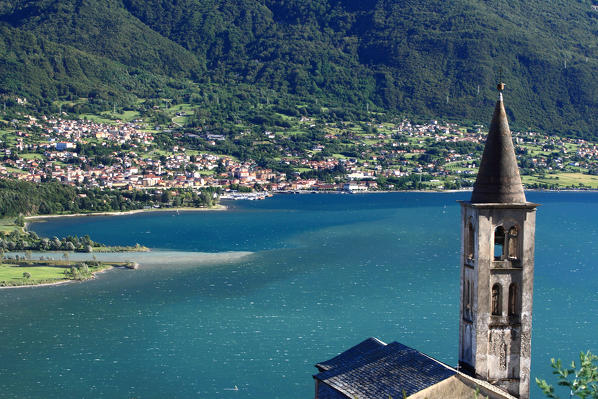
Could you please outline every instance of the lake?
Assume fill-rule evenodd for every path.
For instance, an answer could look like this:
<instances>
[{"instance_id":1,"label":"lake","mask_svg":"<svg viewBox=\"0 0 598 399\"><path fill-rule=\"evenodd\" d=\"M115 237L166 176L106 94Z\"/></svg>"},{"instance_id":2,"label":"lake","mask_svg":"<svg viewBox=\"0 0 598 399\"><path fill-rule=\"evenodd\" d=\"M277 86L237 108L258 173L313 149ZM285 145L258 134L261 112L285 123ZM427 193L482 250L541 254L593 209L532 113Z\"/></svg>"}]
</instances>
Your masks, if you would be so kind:
<instances>
[{"instance_id":1,"label":"lake","mask_svg":"<svg viewBox=\"0 0 598 399\"><path fill-rule=\"evenodd\" d=\"M0 290L0 384L3 398L313 398L314 365L373 335L386 342L398 341L455 366L458 353L460 210L456 201L469 199L470 193L422 193L279 195L264 201L229 202L228 212L157 212L115 217L108 216L65 218L32 224L32 230L45 237L90 234L94 240L108 244L133 245L137 243L153 248L150 254L121 254L113 256L141 261L140 270L110 270L92 281L48 287ZM597 352L598 298L598 193L555 193L529 192L526 199L542 204L537 215L532 360L532 377L551 378L550 357L561 357L567 364L587 348ZM534 384L531 397L542 397Z\"/></svg>"}]
</instances>

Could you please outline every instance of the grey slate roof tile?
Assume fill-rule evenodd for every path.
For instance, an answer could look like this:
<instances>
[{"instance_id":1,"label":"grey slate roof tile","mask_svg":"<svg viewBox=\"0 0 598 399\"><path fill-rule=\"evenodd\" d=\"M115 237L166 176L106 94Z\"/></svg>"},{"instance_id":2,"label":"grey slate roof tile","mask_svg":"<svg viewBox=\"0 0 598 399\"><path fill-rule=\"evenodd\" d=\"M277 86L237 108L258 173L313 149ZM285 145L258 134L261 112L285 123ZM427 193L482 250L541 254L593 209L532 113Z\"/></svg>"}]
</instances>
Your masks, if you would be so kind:
<instances>
[{"instance_id":1,"label":"grey slate roof tile","mask_svg":"<svg viewBox=\"0 0 598 399\"><path fill-rule=\"evenodd\" d=\"M375 338L372 337L367 339L329 360L316 364L316 366L320 371L324 371L347 364L351 364L365 354L371 351L385 346L385 343Z\"/></svg>"}]
</instances>

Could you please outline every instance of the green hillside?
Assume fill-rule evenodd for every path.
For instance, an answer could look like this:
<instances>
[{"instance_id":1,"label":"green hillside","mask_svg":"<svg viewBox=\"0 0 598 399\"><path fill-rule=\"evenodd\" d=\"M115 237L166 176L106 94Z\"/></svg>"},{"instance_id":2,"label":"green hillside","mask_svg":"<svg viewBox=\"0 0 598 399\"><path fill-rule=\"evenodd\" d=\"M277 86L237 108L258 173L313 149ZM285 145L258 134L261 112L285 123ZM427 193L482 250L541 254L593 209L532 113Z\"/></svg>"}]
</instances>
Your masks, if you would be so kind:
<instances>
[{"instance_id":1,"label":"green hillside","mask_svg":"<svg viewBox=\"0 0 598 399\"><path fill-rule=\"evenodd\" d=\"M592 1L488 0L425 1L353 0L49 0L7 1L0 1L0 81L4 94L26 95L43 105L45 99L74 97L111 98L168 96L180 87L219 87L223 91L267 90L277 96L296 99L349 110L380 109L406 115L486 121L500 67L507 83L511 123L518 129L540 129L550 133L598 137L598 12L592 10Z\"/></svg>"}]
</instances>

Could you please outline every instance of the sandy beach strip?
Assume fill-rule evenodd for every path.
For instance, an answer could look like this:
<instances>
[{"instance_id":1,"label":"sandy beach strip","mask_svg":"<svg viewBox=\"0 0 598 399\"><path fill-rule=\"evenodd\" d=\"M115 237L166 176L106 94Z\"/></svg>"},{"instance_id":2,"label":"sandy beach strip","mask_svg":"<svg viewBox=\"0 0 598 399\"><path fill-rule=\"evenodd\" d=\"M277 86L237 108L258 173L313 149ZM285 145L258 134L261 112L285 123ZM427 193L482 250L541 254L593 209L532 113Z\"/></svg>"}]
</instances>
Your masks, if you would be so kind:
<instances>
[{"instance_id":1,"label":"sandy beach strip","mask_svg":"<svg viewBox=\"0 0 598 399\"><path fill-rule=\"evenodd\" d=\"M0 290L10 289L29 288L38 287L42 287L55 286L73 282L76 282L76 280L64 279L66 280L55 281L57 282L51 282L39 284L28 284L24 285L8 286L0 286Z\"/></svg>"},{"instance_id":2,"label":"sandy beach strip","mask_svg":"<svg viewBox=\"0 0 598 399\"><path fill-rule=\"evenodd\" d=\"M24 220L35 221L53 218L73 217L94 216L123 216L141 213L158 212L174 212L185 211L183 212L191 211L195 212L216 211L224 211L228 209L225 205L219 205L209 208L180 207L178 208L157 208L141 209L126 211L95 212L89 213L59 214L26 216Z\"/></svg>"}]
</instances>

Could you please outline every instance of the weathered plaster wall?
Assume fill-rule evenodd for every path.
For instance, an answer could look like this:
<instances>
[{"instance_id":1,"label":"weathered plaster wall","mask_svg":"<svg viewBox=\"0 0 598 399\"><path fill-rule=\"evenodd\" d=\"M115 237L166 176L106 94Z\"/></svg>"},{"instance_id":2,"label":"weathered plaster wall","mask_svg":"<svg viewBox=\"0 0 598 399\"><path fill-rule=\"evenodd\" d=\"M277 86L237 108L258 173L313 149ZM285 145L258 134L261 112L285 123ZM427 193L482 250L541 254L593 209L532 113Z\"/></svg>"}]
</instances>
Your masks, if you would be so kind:
<instances>
[{"instance_id":1,"label":"weathered plaster wall","mask_svg":"<svg viewBox=\"0 0 598 399\"><path fill-rule=\"evenodd\" d=\"M535 204L478 204L462 203L461 307L460 314L460 346L459 355L460 363L471 365L478 377L486 380L522 398L529 398L529 374L531 358L531 326L533 282L535 225ZM498 226L502 226L507 233L514 226L518 232L516 236L507 236L504 243L504 255L499 259L495 259L495 231ZM474 228L474 258L469 260L466 253L470 222ZM473 286L473 303L470 317L468 309L467 281ZM510 301L509 294L512 283L516 288L514 298L514 314L510 314ZM495 294L496 309L497 314L493 314L493 295L492 290L495 285L500 288L500 295ZM509 240L513 240L513 246L509 246Z\"/></svg>"},{"instance_id":2,"label":"weathered plaster wall","mask_svg":"<svg viewBox=\"0 0 598 399\"><path fill-rule=\"evenodd\" d=\"M514 399L512 396L478 380L466 376L462 374L458 374L446 379L439 383L431 386L408 397L408 399L473 399L477 397L479 399Z\"/></svg>"}]
</instances>

